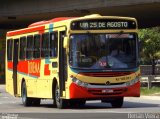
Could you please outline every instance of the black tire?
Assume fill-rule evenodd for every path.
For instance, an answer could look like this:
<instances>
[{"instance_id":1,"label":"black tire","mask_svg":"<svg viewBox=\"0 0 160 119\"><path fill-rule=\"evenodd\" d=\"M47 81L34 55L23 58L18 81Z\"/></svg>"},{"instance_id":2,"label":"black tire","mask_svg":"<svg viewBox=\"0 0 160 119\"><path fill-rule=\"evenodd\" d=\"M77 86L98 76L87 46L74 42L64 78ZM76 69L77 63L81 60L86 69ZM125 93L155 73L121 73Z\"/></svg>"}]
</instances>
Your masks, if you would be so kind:
<instances>
[{"instance_id":1,"label":"black tire","mask_svg":"<svg viewBox=\"0 0 160 119\"><path fill-rule=\"evenodd\" d=\"M123 106L124 98L122 96L121 98L117 98L113 101L111 103L112 107L115 108L121 108Z\"/></svg>"},{"instance_id":2,"label":"black tire","mask_svg":"<svg viewBox=\"0 0 160 119\"><path fill-rule=\"evenodd\" d=\"M54 95L54 100L56 101L54 101L56 105L57 108L61 109L66 108L67 104L67 100L63 99L60 98L60 90L58 84L56 84L54 92L55 92Z\"/></svg>"},{"instance_id":3,"label":"black tire","mask_svg":"<svg viewBox=\"0 0 160 119\"><path fill-rule=\"evenodd\" d=\"M22 83L21 92L22 102L24 106L31 106L32 104L32 99L28 97L27 96L27 90L26 83L24 82Z\"/></svg>"},{"instance_id":4,"label":"black tire","mask_svg":"<svg viewBox=\"0 0 160 119\"><path fill-rule=\"evenodd\" d=\"M53 107L57 107L56 102L55 95L56 85L56 81L53 85L52 90L52 95L53 103Z\"/></svg>"}]
</instances>

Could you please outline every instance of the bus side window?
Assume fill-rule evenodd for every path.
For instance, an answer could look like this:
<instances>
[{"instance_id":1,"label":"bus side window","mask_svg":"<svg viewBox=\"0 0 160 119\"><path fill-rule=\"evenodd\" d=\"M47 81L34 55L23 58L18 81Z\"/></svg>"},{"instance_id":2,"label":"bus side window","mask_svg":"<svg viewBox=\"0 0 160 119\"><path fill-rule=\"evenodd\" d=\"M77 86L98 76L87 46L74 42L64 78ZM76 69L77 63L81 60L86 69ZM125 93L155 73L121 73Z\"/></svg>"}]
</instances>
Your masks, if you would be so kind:
<instances>
[{"instance_id":1,"label":"bus side window","mask_svg":"<svg viewBox=\"0 0 160 119\"><path fill-rule=\"evenodd\" d=\"M13 40L11 39L10 38L7 42L7 60L12 60L13 52L12 54L13 44Z\"/></svg>"},{"instance_id":2,"label":"bus side window","mask_svg":"<svg viewBox=\"0 0 160 119\"><path fill-rule=\"evenodd\" d=\"M53 57L57 57L58 45L58 32L53 32L51 33L50 34L50 56Z\"/></svg>"},{"instance_id":3,"label":"bus side window","mask_svg":"<svg viewBox=\"0 0 160 119\"><path fill-rule=\"evenodd\" d=\"M21 37L20 40L20 54L19 59L23 60L24 58L25 60L26 54L26 37Z\"/></svg>"},{"instance_id":4,"label":"bus side window","mask_svg":"<svg viewBox=\"0 0 160 119\"><path fill-rule=\"evenodd\" d=\"M27 43L26 56L27 59L31 59L33 56L33 36L27 36Z\"/></svg>"},{"instance_id":5,"label":"bus side window","mask_svg":"<svg viewBox=\"0 0 160 119\"><path fill-rule=\"evenodd\" d=\"M50 51L49 44L49 33L46 33L42 34L42 44L41 53L41 57L49 57L50 56L50 52L48 51Z\"/></svg>"},{"instance_id":6,"label":"bus side window","mask_svg":"<svg viewBox=\"0 0 160 119\"><path fill-rule=\"evenodd\" d=\"M33 50L34 48L33 52L34 50L33 54L33 57L36 58L40 58L40 35L34 35L34 45Z\"/></svg>"}]
</instances>

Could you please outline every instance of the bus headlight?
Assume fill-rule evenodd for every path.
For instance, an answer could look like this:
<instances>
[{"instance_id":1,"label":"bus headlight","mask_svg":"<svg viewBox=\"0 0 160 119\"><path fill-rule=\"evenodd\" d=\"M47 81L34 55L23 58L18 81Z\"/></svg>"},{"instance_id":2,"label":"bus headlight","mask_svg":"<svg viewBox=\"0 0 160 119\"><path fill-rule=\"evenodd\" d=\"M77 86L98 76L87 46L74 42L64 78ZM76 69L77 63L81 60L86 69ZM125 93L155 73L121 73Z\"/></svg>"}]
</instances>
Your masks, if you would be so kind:
<instances>
[{"instance_id":1,"label":"bus headlight","mask_svg":"<svg viewBox=\"0 0 160 119\"><path fill-rule=\"evenodd\" d=\"M74 77L70 79L73 80L71 81L79 86L86 87L88 86L88 83L83 82Z\"/></svg>"},{"instance_id":2,"label":"bus headlight","mask_svg":"<svg viewBox=\"0 0 160 119\"><path fill-rule=\"evenodd\" d=\"M130 86L138 82L140 78L138 75L136 78L128 82L126 82L126 86Z\"/></svg>"}]
</instances>

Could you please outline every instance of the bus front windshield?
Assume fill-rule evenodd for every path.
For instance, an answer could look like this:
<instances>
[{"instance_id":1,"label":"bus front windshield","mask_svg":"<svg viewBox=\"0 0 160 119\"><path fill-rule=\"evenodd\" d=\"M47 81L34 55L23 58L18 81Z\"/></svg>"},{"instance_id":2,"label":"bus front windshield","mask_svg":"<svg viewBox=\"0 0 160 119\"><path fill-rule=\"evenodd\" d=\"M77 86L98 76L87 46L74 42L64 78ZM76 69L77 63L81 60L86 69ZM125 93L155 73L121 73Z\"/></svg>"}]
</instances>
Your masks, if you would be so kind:
<instances>
[{"instance_id":1,"label":"bus front windshield","mask_svg":"<svg viewBox=\"0 0 160 119\"><path fill-rule=\"evenodd\" d=\"M136 35L132 33L133 34L94 34L88 33L90 34L72 34L70 37L70 61L70 66L74 68L97 69L122 69L135 68L137 65L137 60L136 41Z\"/></svg>"}]
</instances>

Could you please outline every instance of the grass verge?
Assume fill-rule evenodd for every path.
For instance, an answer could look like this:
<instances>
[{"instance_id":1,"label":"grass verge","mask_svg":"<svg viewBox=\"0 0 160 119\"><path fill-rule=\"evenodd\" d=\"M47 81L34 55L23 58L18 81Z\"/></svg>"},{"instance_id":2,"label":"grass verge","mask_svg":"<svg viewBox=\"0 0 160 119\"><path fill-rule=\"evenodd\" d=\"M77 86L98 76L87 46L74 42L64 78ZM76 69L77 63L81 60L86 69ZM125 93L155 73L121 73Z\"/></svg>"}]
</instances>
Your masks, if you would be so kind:
<instances>
[{"instance_id":1,"label":"grass verge","mask_svg":"<svg viewBox=\"0 0 160 119\"><path fill-rule=\"evenodd\" d=\"M146 87L141 87L141 95L153 95L160 96L160 87L153 87L150 89L149 89Z\"/></svg>"}]
</instances>

